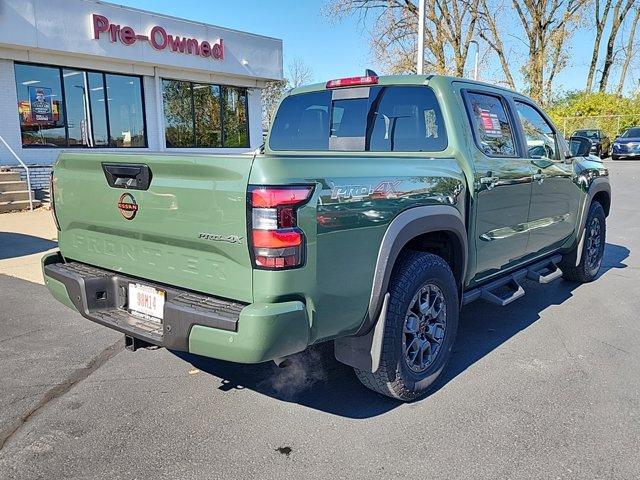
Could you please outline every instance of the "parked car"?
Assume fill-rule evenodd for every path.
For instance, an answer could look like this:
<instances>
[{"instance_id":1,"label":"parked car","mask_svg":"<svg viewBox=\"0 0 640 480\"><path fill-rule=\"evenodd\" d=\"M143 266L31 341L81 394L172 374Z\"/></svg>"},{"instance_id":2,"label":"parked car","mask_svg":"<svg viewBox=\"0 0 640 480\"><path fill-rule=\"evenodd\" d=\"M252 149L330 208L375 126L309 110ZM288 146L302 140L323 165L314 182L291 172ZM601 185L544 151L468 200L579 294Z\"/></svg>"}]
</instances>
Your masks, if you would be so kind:
<instances>
[{"instance_id":1,"label":"parked car","mask_svg":"<svg viewBox=\"0 0 640 480\"><path fill-rule=\"evenodd\" d=\"M263 150L251 155L176 153L62 152L54 167L51 198L58 229L59 251L43 257L44 282L55 298L93 321L123 333L130 350L153 345L239 363L278 362L319 342L333 341L337 360L353 367L362 383L376 392L409 402L425 394L441 373L452 353L461 307L480 298L498 307L507 305L525 295L524 278L545 285L561 277L581 283L596 279L602 263L611 195L607 169L588 158L591 142L578 136L566 142L545 113L531 99L508 89L464 79L433 75L380 77L371 73L294 89L281 102Z\"/></svg>"},{"instance_id":2,"label":"parked car","mask_svg":"<svg viewBox=\"0 0 640 480\"><path fill-rule=\"evenodd\" d=\"M608 158L611 147L611 142L609 138L602 130L596 129L581 129L574 132L571 136L576 136L589 138L592 142L591 153L601 158Z\"/></svg>"},{"instance_id":3,"label":"parked car","mask_svg":"<svg viewBox=\"0 0 640 480\"><path fill-rule=\"evenodd\" d=\"M632 127L628 129L614 141L612 149L612 159L615 160L630 158L636 158L640 157L640 127Z\"/></svg>"}]
</instances>

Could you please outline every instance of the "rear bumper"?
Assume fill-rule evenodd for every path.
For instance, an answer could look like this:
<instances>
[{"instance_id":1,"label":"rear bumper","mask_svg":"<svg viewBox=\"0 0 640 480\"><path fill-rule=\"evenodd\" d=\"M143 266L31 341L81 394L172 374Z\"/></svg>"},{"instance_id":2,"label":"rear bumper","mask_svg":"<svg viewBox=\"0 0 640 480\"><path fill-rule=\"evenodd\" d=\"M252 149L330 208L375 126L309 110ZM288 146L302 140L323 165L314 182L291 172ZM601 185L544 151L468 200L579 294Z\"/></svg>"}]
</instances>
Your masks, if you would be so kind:
<instances>
[{"instance_id":1,"label":"rear bumper","mask_svg":"<svg viewBox=\"0 0 640 480\"><path fill-rule=\"evenodd\" d=\"M143 279L138 279L76 262L65 262L57 252L43 257L43 272L46 286L58 301L76 310L85 318L146 342L167 348L240 363L257 363L292 354L303 350L307 347L309 338L309 323L305 306L301 301L294 301L270 304L266 303L244 304L154 283ZM126 309L128 284L133 282L154 286L166 292L163 323L159 323L131 315Z\"/></svg>"},{"instance_id":2,"label":"rear bumper","mask_svg":"<svg viewBox=\"0 0 640 480\"><path fill-rule=\"evenodd\" d=\"M612 156L619 158L636 158L640 157L640 148L628 148L612 147Z\"/></svg>"}]
</instances>

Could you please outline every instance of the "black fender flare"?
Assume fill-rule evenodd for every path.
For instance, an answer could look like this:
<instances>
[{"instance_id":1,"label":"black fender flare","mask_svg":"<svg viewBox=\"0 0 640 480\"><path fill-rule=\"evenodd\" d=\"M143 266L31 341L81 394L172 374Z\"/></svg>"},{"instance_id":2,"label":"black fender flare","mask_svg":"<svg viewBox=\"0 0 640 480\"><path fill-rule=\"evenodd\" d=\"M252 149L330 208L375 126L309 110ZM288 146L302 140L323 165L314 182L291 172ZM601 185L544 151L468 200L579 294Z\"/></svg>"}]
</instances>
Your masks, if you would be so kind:
<instances>
[{"instance_id":1,"label":"black fender flare","mask_svg":"<svg viewBox=\"0 0 640 480\"><path fill-rule=\"evenodd\" d=\"M468 253L467 246L467 233L463 217L455 207L443 205L415 207L400 213L389 225L382 240L378 253L367 314L364 322L356 335L367 333L373 326L379 315L395 263L400 252L411 240L425 233L444 231L454 235L458 243L457 247L461 256L458 271L453 274L463 284L466 270Z\"/></svg>"},{"instance_id":2,"label":"black fender flare","mask_svg":"<svg viewBox=\"0 0 640 480\"><path fill-rule=\"evenodd\" d=\"M458 280L460 289L464 284L468 258L467 239L467 232L462 214L453 206L437 205L415 207L400 213L389 225L382 240L378 254L367 313L359 330L352 336L335 339L335 356L339 361L357 368L370 370L374 372L378 369L386 316L386 308L389 298L387 290L394 265L402 249L413 239L426 233L443 231L453 235L457 242L456 251L461 257L454 275Z\"/></svg>"},{"instance_id":3,"label":"black fender flare","mask_svg":"<svg viewBox=\"0 0 640 480\"><path fill-rule=\"evenodd\" d=\"M596 194L602 192L606 193L611 202L611 186L608 177L599 177L594 179L593 179L587 191L581 213L577 231L578 241L576 255L576 266L578 265L582 256L582 251L584 246L585 234L585 226L590 206Z\"/></svg>"}]
</instances>

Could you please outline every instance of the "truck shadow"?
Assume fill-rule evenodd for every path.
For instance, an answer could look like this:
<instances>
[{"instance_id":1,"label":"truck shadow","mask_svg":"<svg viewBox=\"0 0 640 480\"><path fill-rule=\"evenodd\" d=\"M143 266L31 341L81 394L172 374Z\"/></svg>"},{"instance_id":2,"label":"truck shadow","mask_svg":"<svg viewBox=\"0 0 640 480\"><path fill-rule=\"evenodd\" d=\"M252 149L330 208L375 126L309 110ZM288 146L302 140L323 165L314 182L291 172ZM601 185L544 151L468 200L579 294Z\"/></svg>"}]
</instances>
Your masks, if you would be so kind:
<instances>
[{"instance_id":1,"label":"truck shadow","mask_svg":"<svg viewBox=\"0 0 640 480\"><path fill-rule=\"evenodd\" d=\"M38 237L25 234L9 232L0 232L0 260L24 256L44 252L56 246L57 242Z\"/></svg>"},{"instance_id":2,"label":"truck shadow","mask_svg":"<svg viewBox=\"0 0 640 480\"><path fill-rule=\"evenodd\" d=\"M280 400L295 403L336 415L357 419L363 419L378 416L403 404L373 392L360 384L351 368L336 361L333 355L332 341L311 348L288 359L287 365L279 368L272 362L255 365L243 365L226 362L181 352L172 352L202 371L222 379L218 389L224 391L249 389ZM431 396L480 359L538 320L541 312L550 306L561 304L572 296L573 291L579 284L561 280L550 288L531 282L526 283L527 296L502 309L480 301L465 308L462 312L455 349L449 365L435 384ZM623 246L607 244L600 276L606 275L608 270L626 268L622 262L629 256L629 250Z\"/></svg>"}]
</instances>

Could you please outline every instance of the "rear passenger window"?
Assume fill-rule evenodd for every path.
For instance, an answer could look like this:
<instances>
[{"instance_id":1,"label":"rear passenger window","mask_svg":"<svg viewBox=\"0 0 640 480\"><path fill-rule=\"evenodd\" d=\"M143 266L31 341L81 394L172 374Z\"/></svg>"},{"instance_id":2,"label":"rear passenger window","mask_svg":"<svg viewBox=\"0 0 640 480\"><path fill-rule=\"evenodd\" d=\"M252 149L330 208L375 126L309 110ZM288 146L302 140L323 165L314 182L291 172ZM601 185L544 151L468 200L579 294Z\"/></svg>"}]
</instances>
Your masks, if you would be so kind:
<instances>
[{"instance_id":1,"label":"rear passenger window","mask_svg":"<svg viewBox=\"0 0 640 480\"><path fill-rule=\"evenodd\" d=\"M516 157L516 152L513 134L513 129L501 99L497 96L469 92L466 96L471 117L472 126L478 146L486 155L497 157Z\"/></svg>"}]
</instances>

